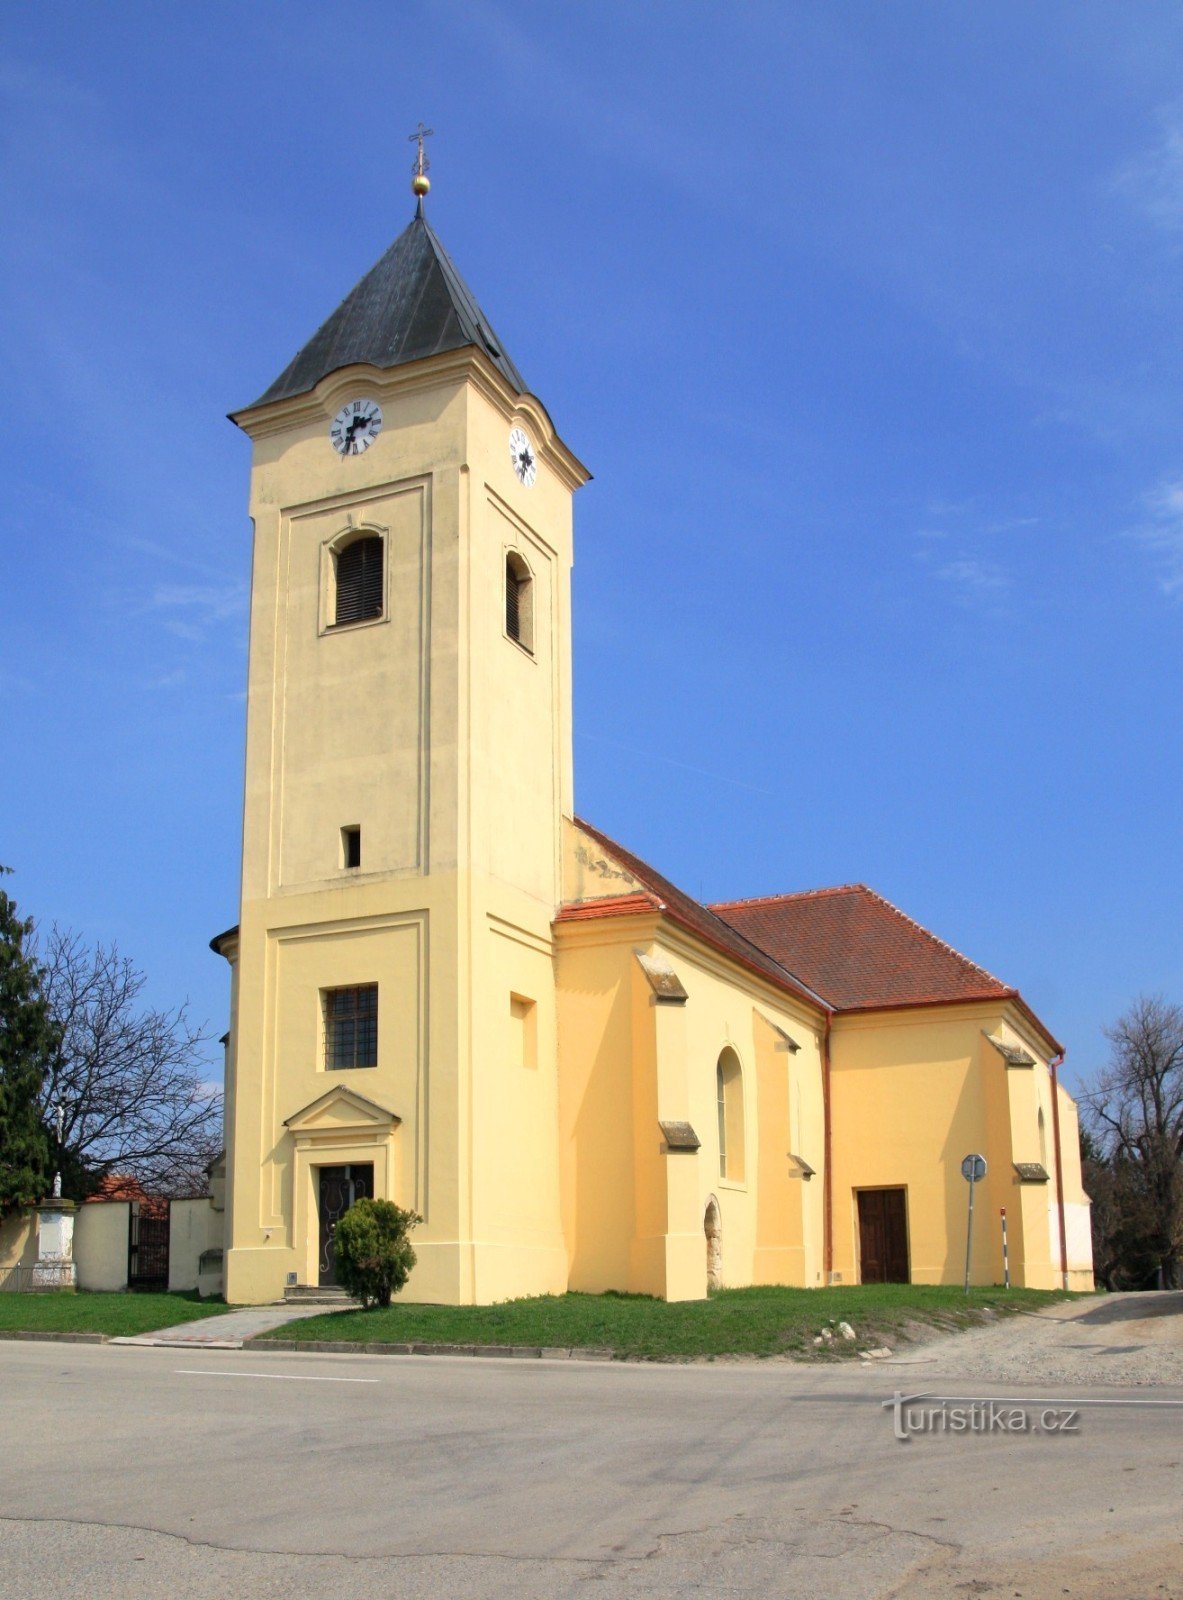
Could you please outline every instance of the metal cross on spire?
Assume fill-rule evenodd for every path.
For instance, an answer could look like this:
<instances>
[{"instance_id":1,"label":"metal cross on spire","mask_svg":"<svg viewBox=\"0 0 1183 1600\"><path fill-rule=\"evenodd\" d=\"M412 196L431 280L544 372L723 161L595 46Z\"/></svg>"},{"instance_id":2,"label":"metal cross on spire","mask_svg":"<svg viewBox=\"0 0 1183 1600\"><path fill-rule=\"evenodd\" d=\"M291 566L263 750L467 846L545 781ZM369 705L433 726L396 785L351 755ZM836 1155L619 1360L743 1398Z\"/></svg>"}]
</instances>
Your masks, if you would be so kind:
<instances>
[{"instance_id":1,"label":"metal cross on spire","mask_svg":"<svg viewBox=\"0 0 1183 1600\"><path fill-rule=\"evenodd\" d=\"M425 139L434 135L434 130L427 128L421 120L417 130L408 136L409 142L417 143L417 156L413 165L412 192L421 200L429 192L430 184L427 174L430 164L425 152L424 145Z\"/></svg>"}]
</instances>

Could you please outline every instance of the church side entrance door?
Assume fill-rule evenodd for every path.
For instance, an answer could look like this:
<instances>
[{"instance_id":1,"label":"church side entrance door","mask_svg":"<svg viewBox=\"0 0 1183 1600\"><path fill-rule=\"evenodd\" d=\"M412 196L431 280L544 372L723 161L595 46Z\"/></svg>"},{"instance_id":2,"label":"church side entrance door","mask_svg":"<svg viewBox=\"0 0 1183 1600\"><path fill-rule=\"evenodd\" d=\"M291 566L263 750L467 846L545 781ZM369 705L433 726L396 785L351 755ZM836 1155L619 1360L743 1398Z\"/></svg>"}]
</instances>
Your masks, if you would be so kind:
<instances>
[{"instance_id":1,"label":"church side entrance door","mask_svg":"<svg viewBox=\"0 0 1183 1600\"><path fill-rule=\"evenodd\" d=\"M373 1164L355 1165L319 1167L319 1286L331 1286L337 1283L334 1235L337 1222L358 1198L373 1198Z\"/></svg>"},{"instance_id":2,"label":"church side entrance door","mask_svg":"<svg viewBox=\"0 0 1183 1600\"><path fill-rule=\"evenodd\" d=\"M906 1283L910 1281L905 1192L903 1187L860 1191L858 1195L861 1277L861 1283Z\"/></svg>"}]
</instances>

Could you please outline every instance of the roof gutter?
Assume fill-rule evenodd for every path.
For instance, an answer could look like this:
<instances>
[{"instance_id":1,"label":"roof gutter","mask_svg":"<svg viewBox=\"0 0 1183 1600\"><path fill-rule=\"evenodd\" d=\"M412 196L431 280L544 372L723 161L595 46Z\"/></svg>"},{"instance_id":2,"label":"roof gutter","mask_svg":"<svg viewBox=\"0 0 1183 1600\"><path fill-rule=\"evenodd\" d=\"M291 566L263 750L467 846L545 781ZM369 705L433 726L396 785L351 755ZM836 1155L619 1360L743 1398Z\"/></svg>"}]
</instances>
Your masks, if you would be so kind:
<instances>
[{"instance_id":1,"label":"roof gutter","mask_svg":"<svg viewBox=\"0 0 1183 1600\"><path fill-rule=\"evenodd\" d=\"M1066 1291L1069 1285L1066 1239L1066 1226L1058 1093L1058 1067L1063 1063L1066 1051L1062 1049L1049 1063L1053 1099L1052 1104L1053 1138L1055 1151L1058 1222L1061 1274L1061 1286Z\"/></svg>"}]
</instances>

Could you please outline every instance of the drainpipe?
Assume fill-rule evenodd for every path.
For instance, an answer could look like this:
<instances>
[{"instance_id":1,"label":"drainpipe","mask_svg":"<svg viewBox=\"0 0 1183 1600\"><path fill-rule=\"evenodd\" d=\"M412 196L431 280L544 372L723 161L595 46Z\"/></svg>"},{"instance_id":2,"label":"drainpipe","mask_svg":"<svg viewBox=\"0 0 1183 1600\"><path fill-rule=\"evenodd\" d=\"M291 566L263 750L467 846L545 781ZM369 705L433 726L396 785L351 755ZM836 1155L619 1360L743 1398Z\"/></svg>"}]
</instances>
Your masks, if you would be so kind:
<instances>
[{"instance_id":1,"label":"drainpipe","mask_svg":"<svg viewBox=\"0 0 1183 1600\"><path fill-rule=\"evenodd\" d=\"M832 1167L831 1158L832 1138L830 1081L831 1059L831 1032L832 1014L827 1011L822 1048L822 1080L823 1102L824 1158L823 1257L823 1281L826 1286L830 1285L832 1274Z\"/></svg>"},{"instance_id":2,"label":"drainpipe","mask_svg":"<svg viewBox=\"0 0 1183 1600\"><path fill-rule=\"evenodd\" d=\"M1058 1100L1058 1086L1057 1069L1063 1063L1066 1052L1062 1050L1049 1064L1052 1091L1053 1137L1055 1151L1059 1241L1060 1249L1062 1289L1067 1290L1069 1286L1067 1259L1065 1209Z\"/></svg>"}]
</instances>

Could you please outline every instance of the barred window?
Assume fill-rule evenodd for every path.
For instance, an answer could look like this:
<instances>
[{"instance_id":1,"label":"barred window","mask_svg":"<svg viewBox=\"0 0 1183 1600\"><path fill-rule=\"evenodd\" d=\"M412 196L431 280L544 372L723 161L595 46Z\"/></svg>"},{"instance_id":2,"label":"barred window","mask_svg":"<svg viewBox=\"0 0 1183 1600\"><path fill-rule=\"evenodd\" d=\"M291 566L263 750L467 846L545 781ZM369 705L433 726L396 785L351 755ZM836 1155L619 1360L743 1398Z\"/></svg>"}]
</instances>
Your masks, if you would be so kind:
<instances>
[{"instance_id":1,"label":"barred window","mask_svg":"<svg viewBox=\"0 0 1183 1600\"><path fill-rule=\"evenodd\" d=\"M379 536L371 535L355 539L336 554L336 601L334 622L339 625L380 617L383 610L383 539Z\"/></svg>"},{"instance_id":2,"label":"barred window","mask_svg":"<svg viewBox=\"0 0 1183 1600\"><path fill-rule=\"evenodd\" d=\"M377 1066L378 984L360 985L324 991L325 1043L325 1070L345 1070Z\"/></svg>"}]
</instances>

